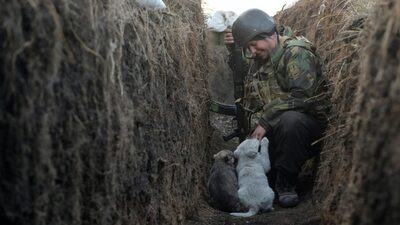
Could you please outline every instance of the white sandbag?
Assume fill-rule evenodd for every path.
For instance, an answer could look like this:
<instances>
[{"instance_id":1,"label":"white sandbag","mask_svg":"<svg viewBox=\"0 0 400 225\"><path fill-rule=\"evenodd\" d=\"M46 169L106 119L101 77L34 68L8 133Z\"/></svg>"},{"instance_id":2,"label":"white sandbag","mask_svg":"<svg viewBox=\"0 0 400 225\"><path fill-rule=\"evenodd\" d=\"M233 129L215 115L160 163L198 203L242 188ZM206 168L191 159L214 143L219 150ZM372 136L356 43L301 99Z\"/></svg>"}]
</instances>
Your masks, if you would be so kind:
<instances>
[{"instance_id":1,"label":"white sandbag","mask_svg":"<svg viewBox=\"0 0 400 225\"><path fill-rule=\"evenodd\" d=\"M165 3L161 0L136 0L139 4L140 5L147 8L159 9L163 9L167 7L166 6Z\"/></svg>"},{"instance_id":2,"label":"white sandbag","mask_svg":"<svg viewBox=\"0 0 400 225\"><path fill-rule=\"evenodd\" d=\"M237 19L238 15L235 13L231 11L216 11L208 22L208 28L209 28L213 31L218 32L222 32L227 28L232 26L233 22Z\"/></svg>"}]
</instances>

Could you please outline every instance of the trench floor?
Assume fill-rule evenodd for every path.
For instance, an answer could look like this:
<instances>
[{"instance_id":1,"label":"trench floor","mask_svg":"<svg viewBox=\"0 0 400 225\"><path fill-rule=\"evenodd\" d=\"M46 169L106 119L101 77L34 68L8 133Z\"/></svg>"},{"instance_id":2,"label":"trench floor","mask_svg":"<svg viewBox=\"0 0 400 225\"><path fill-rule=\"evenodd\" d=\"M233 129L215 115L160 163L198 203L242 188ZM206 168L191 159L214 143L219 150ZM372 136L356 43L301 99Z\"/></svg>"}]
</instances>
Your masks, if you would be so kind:
<instances>
[{"instance_id":1,"label":"trench floor","mask_svg":"<svg viewBox=\"0 0 400 225\"><path fill-rule=\"evenodd\" d=\"M274 204L275 211L256 215L248 218L241 218L232 216L228 213L217 210L210 206L206 198L199 205L198 211L185 221L184 225L320 225L320 218L318 217L317 210L312 203L312 188L314 180L314 175L307 171L300 174L297 189L301 201L299 205L293 208L281 208L278 204ZM213 151L217 152L223 149L229 149L233 150L238 145L237 141L233 140L225 143L222 139L222 134L227 134L231 132L232 128L231 117L216 114L212 114L210 120L211 120L211 124L215 129L212 138L212 144Z\"/></svg>"}]
</instances>

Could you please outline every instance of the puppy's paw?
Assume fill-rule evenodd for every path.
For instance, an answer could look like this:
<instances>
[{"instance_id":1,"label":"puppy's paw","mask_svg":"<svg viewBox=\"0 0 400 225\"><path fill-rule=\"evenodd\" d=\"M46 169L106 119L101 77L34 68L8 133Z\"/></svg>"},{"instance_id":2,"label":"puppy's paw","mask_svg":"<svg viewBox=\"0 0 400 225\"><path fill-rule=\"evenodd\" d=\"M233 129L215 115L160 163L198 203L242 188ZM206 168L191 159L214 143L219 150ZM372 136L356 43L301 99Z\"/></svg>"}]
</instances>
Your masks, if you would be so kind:
<instances>
[{"instance_id":1,"label":"puppy's paw","mask_svg":"<svg viewBox=\"0 0 400 225\"><path fill-rule=\"evenodd\" d=\"M269 141L265 136L261 141L261 146L266 146L267 147L269 143Z\"/></svg>"}]
</instances>

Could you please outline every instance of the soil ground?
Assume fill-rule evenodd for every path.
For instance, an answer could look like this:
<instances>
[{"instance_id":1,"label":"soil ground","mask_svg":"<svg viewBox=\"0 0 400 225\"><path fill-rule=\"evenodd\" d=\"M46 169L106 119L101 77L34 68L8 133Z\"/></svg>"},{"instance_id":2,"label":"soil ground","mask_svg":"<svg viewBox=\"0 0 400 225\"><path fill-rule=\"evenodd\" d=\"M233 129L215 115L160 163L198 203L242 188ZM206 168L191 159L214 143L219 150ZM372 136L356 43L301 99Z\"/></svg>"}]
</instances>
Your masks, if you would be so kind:
<instances>
[{"instance_id":1,"label":"soil ground","mask_svg":"<svg viewBox=\"0 0 400 225\"><path fill-rule=\"evenodd\" d=\"M248 218L241 218L230 216L229 213L223 212L215 209L208 204L208 199L204 199L200 204L198 211L192 217L187 219L184 225L316 225L320 224L320 220L312 203L312 188L314 180L312 173L303 172L299 178L297 189L301 202L297 207L285 209L280 207L277 203L274 203L274 211L261 214ZM224 142L222 139L222 134L229 134L232 130L232 117L225 116L216 114L212 114L210 118L211 124L215 129L212 139L212 148L214 148L216 152L223 149L229 149L234 150L238 143L235 139L228 142Z\"/></svg>"}]
</instances>

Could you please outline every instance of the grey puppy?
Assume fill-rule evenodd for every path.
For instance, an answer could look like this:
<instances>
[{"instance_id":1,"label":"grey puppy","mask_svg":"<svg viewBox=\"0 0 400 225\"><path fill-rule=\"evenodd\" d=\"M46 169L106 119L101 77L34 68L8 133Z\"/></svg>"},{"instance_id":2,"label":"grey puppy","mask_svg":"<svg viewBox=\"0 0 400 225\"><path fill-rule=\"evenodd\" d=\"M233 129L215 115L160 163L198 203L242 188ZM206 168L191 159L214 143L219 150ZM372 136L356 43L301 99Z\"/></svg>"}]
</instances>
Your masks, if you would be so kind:
<instances>
[{"instance_id":1,"label":"grey puppy","mask_svg":"<svg viewBox=\"0 0 400 225\"><path fill-rule=\"evenodd\" d=\"M232 151L228 150L223 150L214 155L214 163L212 167L210 176L208 182L208 190L216 208L223 211L227 212L231 212L242 211L243 208L238 197L238 183L235 166L235 159Z\"/></svg>"}]
</instances>

